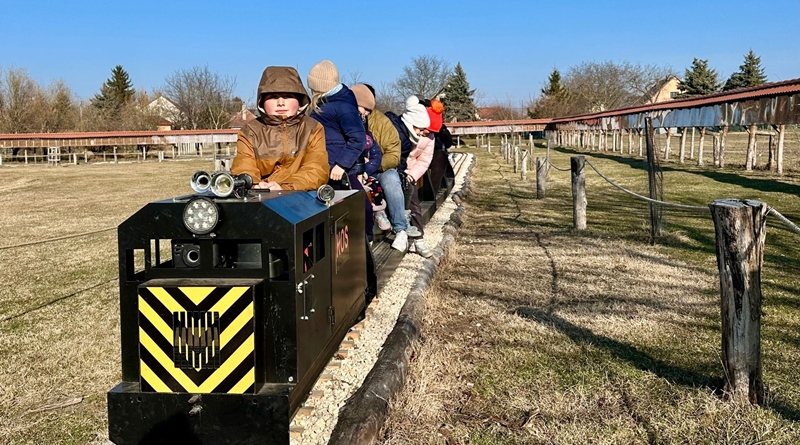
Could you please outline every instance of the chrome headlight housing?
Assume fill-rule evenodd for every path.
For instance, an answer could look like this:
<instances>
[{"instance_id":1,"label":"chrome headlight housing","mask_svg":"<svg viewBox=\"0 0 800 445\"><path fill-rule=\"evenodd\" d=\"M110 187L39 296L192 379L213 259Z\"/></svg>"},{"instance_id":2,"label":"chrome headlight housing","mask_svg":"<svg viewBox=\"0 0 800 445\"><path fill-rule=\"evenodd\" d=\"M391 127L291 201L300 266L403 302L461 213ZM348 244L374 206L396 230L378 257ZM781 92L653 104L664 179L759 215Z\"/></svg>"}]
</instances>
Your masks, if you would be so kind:
<instances>
[{"instance_id":1,"label":"chrome headlight housing","mask_svg":"<svg viewBox=\"0 0 800 445\"><path fill-rule=\"evenodd\" d=\"M202 197L197 197L190 200L185 207L183 213L183 222L187 229L194 234L201 235L207 234L214 230L219 221L219 210L216 204L208 198Z\"/></svg>"}]
</instances>

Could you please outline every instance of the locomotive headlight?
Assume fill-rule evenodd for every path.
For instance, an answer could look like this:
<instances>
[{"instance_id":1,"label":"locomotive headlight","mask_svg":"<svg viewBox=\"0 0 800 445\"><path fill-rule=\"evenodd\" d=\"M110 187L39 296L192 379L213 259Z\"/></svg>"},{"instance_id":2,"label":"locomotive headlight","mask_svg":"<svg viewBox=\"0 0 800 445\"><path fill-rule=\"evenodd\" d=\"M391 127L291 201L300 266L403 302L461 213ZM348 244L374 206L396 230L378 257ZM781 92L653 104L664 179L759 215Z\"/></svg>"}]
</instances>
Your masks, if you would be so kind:
<instances>
[{"instance_id":1,"label":"locomotive headlight","mask_svg":"<svg viewBox=\"0 0 800 445\"><path fill-rule=\"evenodd\" d=\"M190 200L184 209L183 214L183 221L188 230L195 234L202 235L211 232L216 226L219 220L219 211L217 206L214 202L207 198L200 197Z\"/></svg>"}]
</instances>

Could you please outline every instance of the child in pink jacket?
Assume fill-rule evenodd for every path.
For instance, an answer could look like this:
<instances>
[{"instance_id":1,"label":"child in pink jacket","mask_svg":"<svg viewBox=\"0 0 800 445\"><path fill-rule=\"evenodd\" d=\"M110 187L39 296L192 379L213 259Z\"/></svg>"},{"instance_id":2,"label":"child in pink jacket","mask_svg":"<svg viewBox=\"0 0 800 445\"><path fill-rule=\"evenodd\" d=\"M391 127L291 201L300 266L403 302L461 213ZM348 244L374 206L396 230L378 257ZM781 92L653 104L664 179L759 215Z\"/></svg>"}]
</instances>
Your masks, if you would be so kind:
<instances>
[{"instance_id":1,"label":"child in pink jacket","mask_svg":"<svg viewBox=\"0 0 800 445\"><path fill-rule=\"evenodd\" d=\"M430 125L420 137L418 142L407 158L406 179L414 185L423 176L430 166L434 150L434 134L440 130L443 122L442 113L444 108L441 102L435 99L430 101L430 106L426 106L426 110L430 118ZM411 213L410 224L417 228L422 235L413 241L412 250L426 258L430 257L433 253L425 244L423 239L424 233L420 204L416 191L411 195L410 209Z\"/></svg>"}]
</instances>

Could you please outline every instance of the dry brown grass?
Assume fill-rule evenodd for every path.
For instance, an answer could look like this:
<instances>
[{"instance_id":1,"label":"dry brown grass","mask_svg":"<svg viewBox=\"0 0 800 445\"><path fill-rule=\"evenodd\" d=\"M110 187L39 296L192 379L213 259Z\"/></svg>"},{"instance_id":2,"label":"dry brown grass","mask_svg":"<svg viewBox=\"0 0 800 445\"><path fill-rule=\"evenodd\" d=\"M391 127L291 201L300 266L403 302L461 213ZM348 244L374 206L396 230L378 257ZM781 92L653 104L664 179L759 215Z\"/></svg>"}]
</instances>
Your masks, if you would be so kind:
<instances>
[{"instance_id":1,"label":"dry brown grass","mask_svg":"<svg viewBox=\"0 0 800 445\"><path fill-rule=\"evenodd\" d=\"M0 444L61 444L106 443L107 434L105 393L120 381L118 269L116 230L71 239L0 250ZM195 170L213 168L208 161L162 163L86 165L47 168L35 166L2 169L3 184L0 205L4 210L0 215L0 247L116 226L149 201L191 193L189 178ZM50 403L68 400L83 396L83 402L66 408L34 412Z\"/></svg>"},{"instance_id":2,"label":"dry brown grass","mask_svg":"<svg viewBox=\"0 0 800 445\"><path fill-rule=\"evenodd\" d=\"M729 404L720 396L721 381L718 286L713 253L699 257L675 255L670 248L642 244L648 227L636 220L639 210L627 202L630 213L611 217L598 202L613 193L596 177L586 179L590 205L590 230L581 234L571 233L571 203L568 180L552 171L546 200L535 200L534 183L521 184L500 157L479 151L466 217L457 242L428 290L423 336L404 392L394 401L382 444L515 444L796 443L800 434L800 376L784 366L799 360L796 341L775 334L765 327L765 379L773 393L767 408ZM800 327L796 293L793 311L769 304L765 324ZM671 234L673 244L696 243L695 235ZM624 163L613 170L615 179L628 180ZM555 152L553 161L568 166L568 156ZM611 160L602 166L612 170Z\"/></svg>"}]
</instances>

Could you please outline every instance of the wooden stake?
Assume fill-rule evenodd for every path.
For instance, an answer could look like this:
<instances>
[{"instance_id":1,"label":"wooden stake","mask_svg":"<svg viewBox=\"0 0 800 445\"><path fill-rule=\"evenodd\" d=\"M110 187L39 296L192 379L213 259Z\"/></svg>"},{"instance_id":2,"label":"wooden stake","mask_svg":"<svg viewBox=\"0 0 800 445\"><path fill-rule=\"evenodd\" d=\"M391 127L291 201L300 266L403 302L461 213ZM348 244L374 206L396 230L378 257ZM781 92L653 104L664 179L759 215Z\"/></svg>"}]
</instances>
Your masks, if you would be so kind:
<instances>
[{"instance_id":1,"label":"wooden stake","mask_svg":"<svg viewBox=\"0 0 800 445\"><path fill-rule=\"evenodd\" d=\"M762 310L761 271L766 230L766 220L767 204L758 201L725 199L714 201L710 206L716 234L716 250L720 281L722 328L722 357L726 394L735 401L748 401L754 404L763 403L764 390L762 382L760 324Z\"/></svg>"},{"instance_id":2,"label":"wooden stake","mask_svg":"<svg viewBox=\"0 0 800 445\"><path fill-rule=\"evenodd\" d=\"M745 165L746 171L751 171L755 165L755 150L757 125L751 125L748 129L749 136L748 139L748 143L746 153Z\"/></svg>"},{"instance_id":3,"label":"wooden stake","mask_svg":"<svg viewBox=\"0 0 800 445\"><path fill-rule=\"evenodd\" d=\"M537 199L541 199L545 198L546 186L546 166L547 166L545 157L536 157L536 164L537 172L536 170L537 186Z\"/></svg>"},{"instance_id":4,"label":"wooden stake","mask_svg":"<svg viewBox=\"0 0 800 445\"><path fill-rule=\"evenodd\" d=\"M571 156L571 167L572 190L573 204L573 226L576 231L586 230L586 211L587 203L585 189L585 156Z\"/></svg>"},{"instance_id":5,"label":"wooden stake","mask_svg":"<svg viewBox=\"0 0 800 445\"><path fill-rule=\"evenodd\" d=\"M679 155L679 161L680 163L684 163L685 157L685 151L686 141L687 131L685 126L681 130L680 146Z\"/></svg>"},{"instance_id":6,"label":"wooden stake","mask_svg":"<svg viewBox=\"0 0 800 445\"><path fill-rule=\"evenodd\" d=\"M700 133L697 164L699 167L704 165L703 155L704 157L704 144L706 129L706 127L700 127L699 133ZM692 135L694 140L694 127Z\"/></svg>"}]
</instances>

